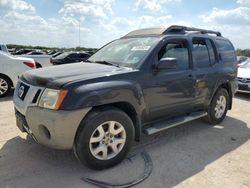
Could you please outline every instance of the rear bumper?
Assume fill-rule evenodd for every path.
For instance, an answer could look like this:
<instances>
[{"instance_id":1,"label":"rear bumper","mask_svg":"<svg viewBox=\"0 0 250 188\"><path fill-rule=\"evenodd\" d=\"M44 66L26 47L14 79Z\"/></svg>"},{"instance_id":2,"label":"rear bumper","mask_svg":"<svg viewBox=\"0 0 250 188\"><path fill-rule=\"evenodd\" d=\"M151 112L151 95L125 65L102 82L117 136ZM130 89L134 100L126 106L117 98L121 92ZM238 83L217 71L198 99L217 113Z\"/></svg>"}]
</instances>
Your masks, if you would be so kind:
<instances>
[{"instance_id":1,"label":"rear bumper","mask_svg":"<svg viewBox=\"0 0 250 188\"><path fill-rule=\"evenodd\" d=\"M37 142L48 147L58 149L72 149L76 132L83 118L84 118L91 108L82 109L78 110L70 111L65 111L61 110L57 111L46 109L38 107L28 107L25 116L23 116L27 124L27 125L23 127L19 125L19 129L26 132L32 136ZM17 113L16 115L17 119L18 117Z\"/></svg>"}]
</instances>

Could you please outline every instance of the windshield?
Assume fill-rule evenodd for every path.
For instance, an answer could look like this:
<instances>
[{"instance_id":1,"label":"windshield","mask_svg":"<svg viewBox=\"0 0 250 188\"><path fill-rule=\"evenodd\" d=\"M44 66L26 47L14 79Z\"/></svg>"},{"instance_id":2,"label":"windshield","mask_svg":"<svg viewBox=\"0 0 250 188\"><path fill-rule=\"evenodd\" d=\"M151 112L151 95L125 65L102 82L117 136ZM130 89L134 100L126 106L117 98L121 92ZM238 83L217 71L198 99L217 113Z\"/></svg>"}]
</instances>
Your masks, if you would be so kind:
<instances>
[{"instance_id":1,"label":"windshield","mask_svg":"<svg viewBox=\"0 0 250 188\"><path fill-rule=\"evenodd\" d=\"M114 63L120 66L130 67L134 67L139 64L139 63L147 54L153 45L154 46L159 40L159 38L155 37L142 37L138 38L132 38L120 39L112 42L98 51L92 56L88 59L89 61L94 62L107 62Z\"/></svg>"},{"instance_id":2,"label":"windshield","mask_svg":"<svg viewBox=\"0 0 250 188\"><path fill-rule=\"evenodd\" d=\"M69 53L63 53L55 57L57 59L64 59L67 55L68 57Z\"/></svg>"},{"instance_id":3,"label":"windshield","mask_svg":"<svg viewBox=\"0 0 250 188\"><path fill-rule=\"evenodd\" d=\"M248 60L244 62L240 67L241 68L245 68L250 69L250 60Z\"/></svg>"}]
</instances>

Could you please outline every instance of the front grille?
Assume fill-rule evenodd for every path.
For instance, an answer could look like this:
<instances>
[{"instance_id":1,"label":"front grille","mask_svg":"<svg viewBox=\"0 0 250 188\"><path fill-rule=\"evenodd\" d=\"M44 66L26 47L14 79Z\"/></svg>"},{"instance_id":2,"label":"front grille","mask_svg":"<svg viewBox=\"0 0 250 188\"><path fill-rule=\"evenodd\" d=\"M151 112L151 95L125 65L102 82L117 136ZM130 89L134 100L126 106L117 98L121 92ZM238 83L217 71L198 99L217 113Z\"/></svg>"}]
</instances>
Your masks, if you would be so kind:
<instances>
[{"instance_id":1,"label":"front grille","mask_svg":"<svg viewBox=\"0 0 250 188\"><path fill-rule=\"evenodd\" d=\"M36 93L32 101L32 103L36 103L40 95L41 91L41 89L39 89Z\"/></svg>"},{"instance_id":2,"label":"front grille","mask_svg":"<svg viewBox=\"0 0 250 188\"><path fill-rule=\"evenodd\" d=\"M240 91L241 90L250 91L250 87L249 89L248 85L240 85L239 83L238 87Z\"/></svg>"},{"instance_id":3,"label":"front grille","mask_svg":"<svg viewBox=\"0 0 250 188\"><path fill-rule=\"evenodd\" d=\"M239 77L237 78L239 82L244 83L250 83L250 78L245 78Z\"/></svg>"}]
</instances>

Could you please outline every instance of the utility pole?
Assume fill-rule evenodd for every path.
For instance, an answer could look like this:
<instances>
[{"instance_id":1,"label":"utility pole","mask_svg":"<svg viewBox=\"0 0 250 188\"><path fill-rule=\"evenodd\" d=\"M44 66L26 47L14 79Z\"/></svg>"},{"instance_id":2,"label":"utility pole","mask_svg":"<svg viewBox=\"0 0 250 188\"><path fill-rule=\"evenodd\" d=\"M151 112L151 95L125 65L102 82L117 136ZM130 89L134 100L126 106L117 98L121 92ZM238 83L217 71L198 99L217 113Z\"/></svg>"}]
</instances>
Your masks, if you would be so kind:
<instances>
[{"instance_id":1,"label":"utility pole","mask_svg":"<svg viewBox=\"0 0 250 188\"><path fill-rule=\"evenodd\" d=\"M81 46L81 40L80 27L80 18L79 20L79 49Z\"/></svg>"}]
</instances>

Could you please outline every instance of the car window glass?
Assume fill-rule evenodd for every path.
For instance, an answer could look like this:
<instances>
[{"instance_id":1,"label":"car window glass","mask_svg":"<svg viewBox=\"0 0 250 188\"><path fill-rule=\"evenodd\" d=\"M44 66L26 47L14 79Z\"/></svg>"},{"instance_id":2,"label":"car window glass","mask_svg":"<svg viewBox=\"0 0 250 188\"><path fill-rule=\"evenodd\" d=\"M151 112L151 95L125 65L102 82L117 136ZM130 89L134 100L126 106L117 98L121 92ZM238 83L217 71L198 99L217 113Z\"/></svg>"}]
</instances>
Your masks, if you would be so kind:
<instances>
[{"instance_id":1,"label":"car window glass","mask_svg":"<svg viewBox=\"0 0 250 188\"><path fill-rule=\"evenodd\" d=\"M207 45L205 39L193 39L193 60L197 67L198 68L203 68L210 67L210 59Z\"/></svg>"},{"instance_id":2,"label":"car window glass","mask_svg":"<svg viewBox=\"0 0 250 188\"><path fill-rule=\"evenodd\" d=\"M221 55L222 61L226 63L236 62L236 57L234 48L230 42L225 40L217 40L218 47Z\"/></svg>"},{"instance_id":3,"label":"car window glass","mask_svg":"<svg viewBox=\"0 0 250 188\"><path fill-rule=\"evenodd\" d=\"M72 58L78 58L79 56L79 54L75 53L71 54L67 57Z\"/></svg>"},{"instance_id":4,"label":"car window glass","mask_svg":"<svg viewBox=\"0 0 250 188\"><path fill-rule=\"evenodd\" d=\"M89 58L89 61L97 62L98 61L103 61L112 62L120 65L121 66L131 67L135 67L140 64L142 60L146 57L152 48L160 39L159 37L140 37L136 38L137 37L133 38L123 38L112 42L102 48Z\"/></svg>"},{"instance_id":5,"label":"car window glass","mask_svg":"<svg viewBox=\"0 0 250 188\"><path fill-rule=\"evenodd\" d=\"M177 41L179 42L170 42L165 45L160 51L158 54L158 60L162 59L163 58L176 58L177 62L177 69L180 70L184 70L189 69L189 59L188 48L186 43L181 41Z\"/></svg>"},{"instance_id":6,"label":"car window glass","mask_svg":"<svg viewBox=\"0 0 250 188\"><path fill-rule=\"evenodd\" d=\"M206 42L209 54L210 59L210 63L213 64L217 63L216 62L215 53L211 40L207 39L206 38Z\"/></svg>"},{"instance_id":7,"label":"car window glass","mask_svg":"<svg viewBox=\"0 0 250 188\"><path fill-rule=\"evenodd\" d=\"M83 58L88 58L90 56L87 54L81 54L80 57Z\"/></svg>"}]
</instances>

